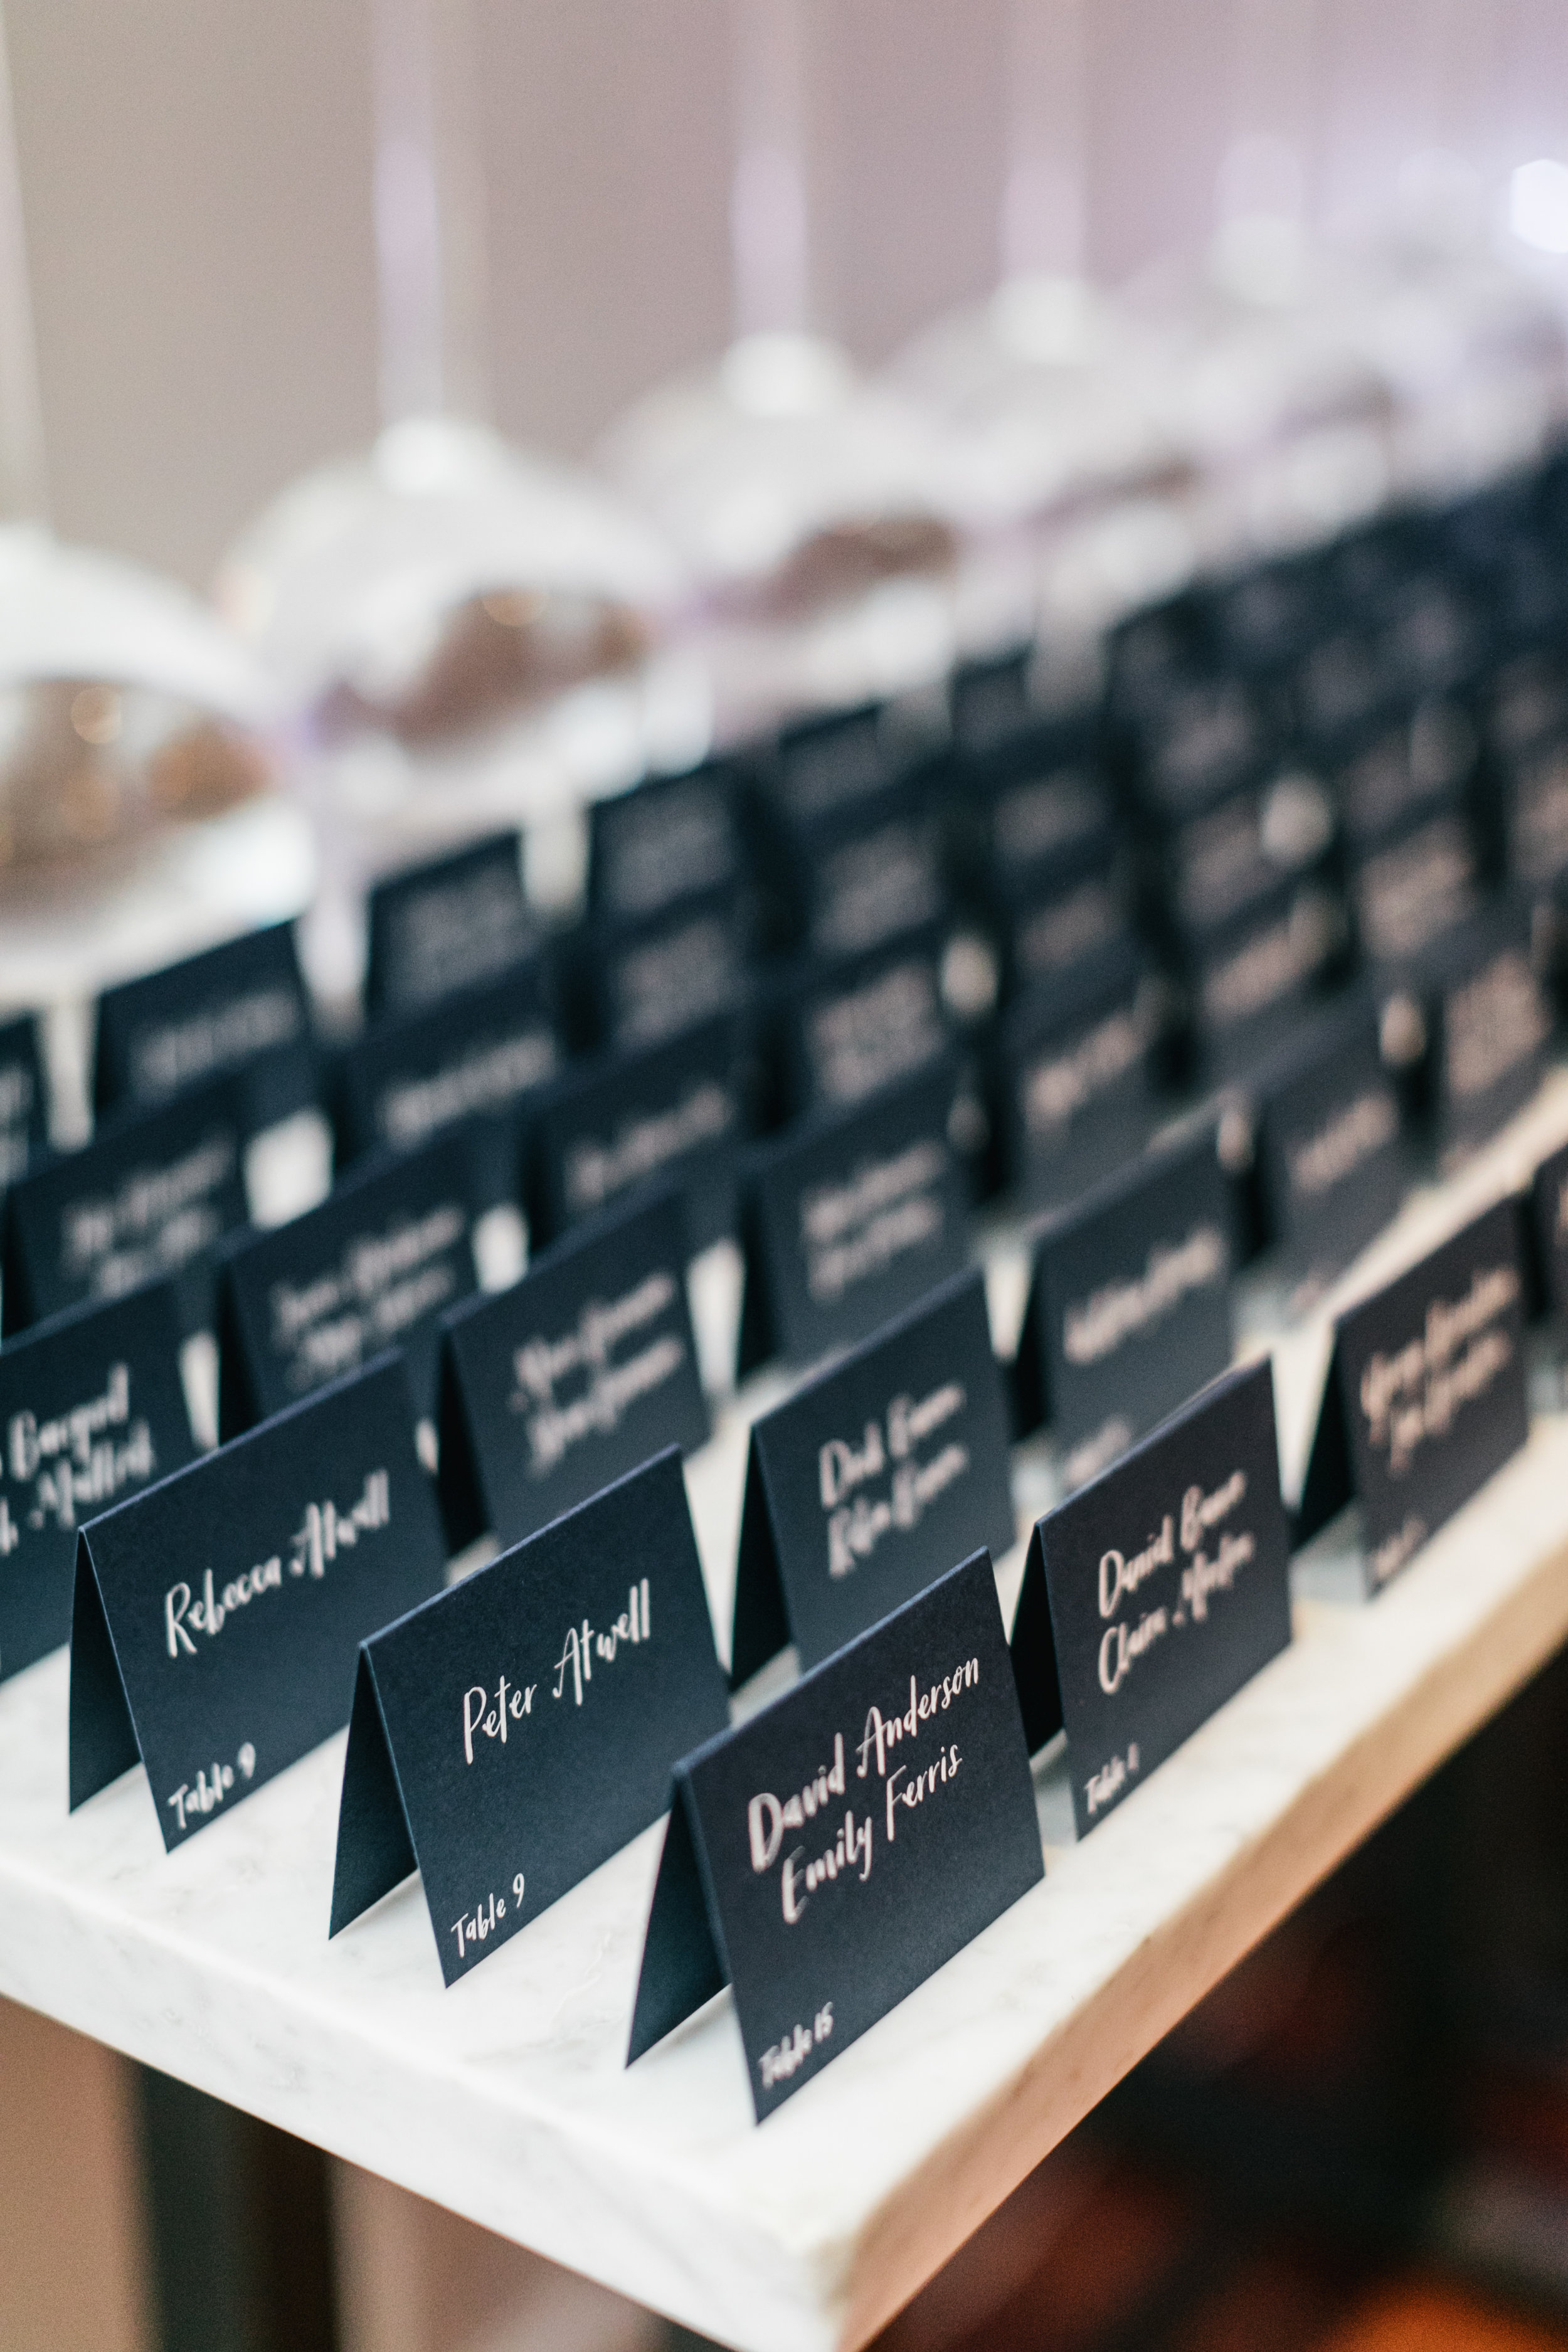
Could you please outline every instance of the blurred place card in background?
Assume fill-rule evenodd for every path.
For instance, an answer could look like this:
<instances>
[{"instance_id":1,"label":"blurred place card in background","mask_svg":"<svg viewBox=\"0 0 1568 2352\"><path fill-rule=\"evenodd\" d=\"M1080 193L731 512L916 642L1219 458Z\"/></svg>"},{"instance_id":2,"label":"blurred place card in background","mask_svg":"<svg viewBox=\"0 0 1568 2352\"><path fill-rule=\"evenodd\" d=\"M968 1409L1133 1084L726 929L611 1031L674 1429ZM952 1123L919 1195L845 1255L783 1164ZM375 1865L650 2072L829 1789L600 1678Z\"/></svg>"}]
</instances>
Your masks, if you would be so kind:
<instances>
[{"instance_id":1,"label":"blurred place card in background","mask_svg":"<svg viewBox=\"0 0 1568 2352\"><path fill-rule=\"evenodd\" d=\"M239 1238L221 1257L218 1286L219 1426L223 1438L232 1437L395 1344L403 1349L416 1412L426 1418L436 1411L441 1313L477 1287L474 1229L480 1212L472 1137L464 1130L437 1138L419 1150L389 1158L339 1184L321 1204L268 1233Z\"/></svg>"},{"instance_id":2,"label":"blurred place card in background","mask_svg":"<svg viewBox=\"0 0 1568 2352\"><path fill-rule=\"evenodd\" d=\"M0 1350L0 1681L19 1671L69 1639L73 1568L79 1527L121 1500L190 1463L195 1454L180 1368L181 1331L171 1286L158 1282L117 1300L78 1307L29 1330Z\"/></svg>"},{"instance_id":3,"label":"blurred place card in background","mask_svg":"<svg viewBox=\"0 0 1568 2352\"><path fill-rule=\"evenodd\" d=\"M365 1003L370 1017L414 1010L490 977L521 959L533 946L538 929L524 898L519 833L510 829L486 836L458 850L379 880L368 894Z\"/></svg>"},{"instance_id":4,"label":"blurred place card in background","mask_svg":"<svg viewBox=\"0 0 1568 2352\"><path fill-rule=\"evenodd\" d=\"M686 1284L688 1252L683 1208L679 1193L662 1187L652 1197L558 1242L506 1291L461 1305L443 1317L439 1490L450 1545L455 1552L488 1528L504 1544L514 1544L672 1444L687 1452L706 1442L710 1420L699 1377Z\"/></svg>"},{"instance_id":5,"label":"blurred place card in background","mask_svg":"<svg viewBox=\"0 0 1568 2352\"><path fill-rule=\"evenodd\" d=\"M1016 1001L1001 1024L996 1080L1005 1170L1024 1206L1062 1206L1143 1147L1156 1115L1150 1065L1157 1024L1150 976L1141 951L1118 940L1056 983L1037 986Z\"/></svg>"},{"instance_id":6,"label":"blurred place card in background","mask_svg":"<svg viewBox=\"0 0 1568 2352\"><path fill-rule=\"evenodd\" d=\"M81 1149L51 1159L10 1189L4 1204L4 1285L0 1298L5 1336L86 1300L118 1297L156 1277L176 1276L182 1327L187 1333L209 1323L212 1310L211 1252L222 1235L246 1223L247 1213L242 1170L243 1131L232 1078L222 1078L150 1110L127 1113L107 1121Z\"/></svg>"},{"instance_id":7,"label":"blurred place card in background","mask_svg":"<svg viewBox=\"0 0 1568 2352\"><path fill-rule=\"evenodd\" d=\"M866 2032L1040 1880L1045 1872L1035 1798L989 1556L980 1552L826 1661L770 1706L679 1763L645 1944L627 2057L631 2063L730 1982L759 2122Z\"/></svg>"},{"instance_id":8,"label":"blurred place card in background","mask_svg":"<svg viewBox=\"0 0 1568 2352\"><path fill-rule=\"evenodd\" d=\"M1305 1542L1352 1499L1359 1501L1368 1591L1374 1593L1526 1443L1528 1435L1521 1201L1510 1197L1493 1204L1403 1275L1336 1318L1331 1363L1300 1503L1296 1539Z\"/></svg>"},{"instance_id":9,"label":"blurred place card in background","mask_svg":"<svg viewBox=\"0 0 1568 2352\"><path fill-rule=\"evenodd\" d=\"M1214 1127L1207 1124L1187 1141L1148 1153L1050 1222L1039 1237L1016 1365L1020 1427L1050 1423L1069 1488L1082 1484L1229 1365L1233 1343L1230 1288L1235 1255L1232 1202Z\"/></svg>"},{"instance_id":10,"label":"blurred place card in background","mask_svg":"<svg viewBox=\"0 0 1568 2352\"><path fill-rule=\"evenodd\" d=\"M1568 1146L1564 1144L1541 1163L1534 1172L1530 1193L1531 1236L1533 1249L1538 1308L1556 1325L1560 1335L1568 1319Z\"/></svg>"},{"instance_id":11,"label":"blurred place card in background","mask_svg":"<svg viewBox=\"0 0 1568 2352\"><path fill-rule=\"evenodd\" d=\"M747 860L732 769L717 761L683 774L649 779L628 792L595 803L589 813L590 842L587 893L590 916L600 925L637 924L665 914L693 897L717 891L732 897L746 877Z\"/></svg>"},{"instance_id":12,"label":"blurred place card in background","mask_svg":"<svg viewBox=\"0 0 1568 2352\"><path fill-rule=\"evenodd\" d=\"M520 1181L519 1114L527 1099L556 1074L562 1056L552 1013L543 960L535 954L500 975L447 995L432 1007L376 1023L344 1048L338 1062L339 1125L342 1157L349 1160L381 1148L411 1149L467 1119L488 1118L495 1121L492 1191L515 1200Z\"/></svg>"},{"instance_id":13,"label":"blurred place card in background","mask_svg":"<svg viewBox=\"0 0 1568 2352\"><path fill-rule=\"evenodd\" d=\"M1031 1539L1011 1644L1022 1712L1031 1753L1064 1727L1077 1832L1083 1836L1290 1640L1288 1521L1279 1491L1271 1364L1267 1360L1227 1374L1089 1485L1039 1520Z\"/></svg>"},{"instance_id":14,"label":"blurred place card in background","mask_svg":"<svg viewBox=\"0 0 1568 2352\"><path fill-rule=\"evenodd\" d=\"M786 1087L793 1110L847 1107L942 1059L950 1050L952 1034L944 1009L942 989L942 940L933 929L889 949L825 966L812 962L786 992L784 1008Z\"/></svg>"},{"instance_id":15,"label":"blurred place card in background","mask_svg":"<svg viewBox=\"0 0 1568 2352\"><path fill-rule=\"evenodd\" d=\"M416 1455L411 1402L402 1360L395 1353L92 1521L79 1536L71 1639L69 1783L72 1810L140 1760L145 1764L165 1846L170 1849L319 1744L349 1719L358 1643L441 1587L446 1556L430 1484Z\"/></svg>"},{"instance_id":16,"label":"blurred place card in background","mask_svg":"<svg viewBox=\"0 0 1568 2352\"><path fill-rule=\"evenodd\" d=\"M950 1058L933 1070L889 1087L854 1108L804 1120L755 1150L745 1171L742 1218L747 1270L740 1357L742 1373L777 1354L805 1363L864 1337L968 1263L967 1210L948 1132L956 1079Z\"/></svg>"},{"instance_id":17,"label":"blurred place card in background","mask_svg":"<svg viewBox=\"0 0 1568 2352\"><path fill-rule=\"evenodd\" d=\"M1479 918L1434 953L1428 984L1433 1103L1439 1163L1447 1171L1483 1143L1529 1099L1541 1082L1553 1021L1543 986L1532 962L1530 909L1517 901Z\"/></svg>"},{"instance_id":18,"label":"blurred place card in background","mask_svg":"<svg viewBox=\"0 0 1568 2352\"><path fill-rule=\"evenodd\" d=\"M1258 1081L1254 1090L1256 1161L1265 1234L1277 1246L1294 1311L1308 1307L1399 1210L1405 1181L1399 1104L1393 1083L1379 1056L1375 1015L1369 1004L1360 1001L1347 1018L1323 1024Z\"/></svg>"},{"instance_id":19,"label":"blurred place card in background","mask_svg":"<svg viewBox=\"0 0 1568 2352\"><path fill-rule=\"evenodd\" d=\"M153 1106L220 1076L236 1073L237 1096L247 1131L262 1129L314 1103L318 1069L310 1007L300 967L291 921L261 929L105 991L98 1003L94 1087L98 1114Z\"/></svg>"},{"instance_id":20,"label":"blurred place card in background","mask_svg":"<svg viewBox=\"0 0 1568 2352\"><path fill-rule=\"evenodd\" d=\"M607 936L590 931L584 943L593 969L588 980L595 999L597 1031L605 1045L616 1049L636 1049L675 1036L700 1021L737 1008L746 994L749 980L744 924L736 908L734 891L727 888L685 903L673 912Z\"/></svg>"},{"instance_id":21,"label":"blurred place card in background","mask_svg":"<svg viewBox=\"0 0 1568 2352\"><path fill-rule=\"evenodd\" d=\"M1005 1396L992 1349L983 1276L977 1269L960 1276L752 1424L734 1601L731 1680L743 1683L792 1639L803 1666L811 1667L983 1545L1004 1553L1014 1540Z\"/></svg>"},{"instance_id":22,"label":"blurred place card in background","mask_svg":"<svg viewBox=\"0 0 1568 2352\"><path fill-rule=\"evenodd\" d=\"M451 1984L659 1817L677 1759L725 1726L728 1711L678 1453L672 1449L366 1642L360 1656L340 1814L331 1928L333 1935L418 1868L446 1982Z\"/></svg>"},{"instance_id":23,"label":"blurred place card in background","mask_svg":"<svg viewBox=\"0 0 1568 2352\"><path fill-rule=\"evenodd\" d=\"M30 1013L0 1022L0 1195L24 1174L47 1145L47 1102L37 1020Z\"/></svg>"}]
</instances>

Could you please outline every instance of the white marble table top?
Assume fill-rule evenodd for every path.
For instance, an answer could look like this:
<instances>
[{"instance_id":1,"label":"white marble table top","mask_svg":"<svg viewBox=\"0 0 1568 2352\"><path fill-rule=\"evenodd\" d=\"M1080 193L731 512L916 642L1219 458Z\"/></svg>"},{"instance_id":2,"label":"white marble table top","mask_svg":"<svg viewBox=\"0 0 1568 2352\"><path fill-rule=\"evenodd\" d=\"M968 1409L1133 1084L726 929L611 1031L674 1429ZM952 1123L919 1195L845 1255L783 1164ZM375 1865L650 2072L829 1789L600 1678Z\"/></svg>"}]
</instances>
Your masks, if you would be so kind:
<instances>
[{"instance_id":1,"label":"white marble table top","mask_svg":"<svg viewBox=\"0 0 1568 2352\"><path fill-rule=\"evenodd\" d=\"M752 2123L741 2043L727 1992L629 2072L622 2063L661 1830L654 1828L447 1993L418 1883L411 1881L331 1944L326 1933L343 1740L339 1737L166 1857L140 1768L68 1817L63 1654L0 1687L0 1991L262 2116L746 2352L847 2352L876 2330L1137 2059L1332 1865L1568 1637L1568 1415L1546 1413L1521 1455L1369 1606L1299 1597L1296 1641L1083 1843L1071 1844L1062 1764L1037 1769L1047 1879L761 2127ZM1379 1273L1418 1250L1568 1129L1568 1089L1559 1084L1456 1187L1415 1203L1374 1255ZM720 1621L745 1444L735 1417L692 1469L693 1496ZM1278 1352L1286 1452L1322 1349L1320 1328Z\"/></svg>"}]
</instances>

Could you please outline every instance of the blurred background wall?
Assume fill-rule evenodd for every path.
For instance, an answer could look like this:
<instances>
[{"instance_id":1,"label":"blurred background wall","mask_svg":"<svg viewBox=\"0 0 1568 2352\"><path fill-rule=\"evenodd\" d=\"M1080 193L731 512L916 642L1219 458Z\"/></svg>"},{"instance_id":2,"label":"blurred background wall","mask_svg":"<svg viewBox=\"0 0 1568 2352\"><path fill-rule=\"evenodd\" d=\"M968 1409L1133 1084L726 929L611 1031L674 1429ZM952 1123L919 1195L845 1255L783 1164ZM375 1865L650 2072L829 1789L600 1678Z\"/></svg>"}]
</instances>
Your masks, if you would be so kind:
<instances>
[{"instance_id":1,"label":"blurred background wall","mask_svg":"<svg viewBox=\"0 0 1568 2352\"><path fill-rule=\"evenodd\" d=\"M55 514L65 533L121 549L202 582L237 524L306 464L363 442L374 425L368 7L354 0L7 0ZM495 419L507 433L565 452L582 451L630 396L668 369L712 352L728 333L732 9L725 0L473 0L484 134ZM866 361L881 359L931 313L995 279L1011 16L1006 0L804 0L817 313ZM1249 0L1255 26L1296 48L1311 215L1347 215L1389 200L1398 159L1436 145L1458 152L1489 177L1536 153L1568 153L1568 9L1550 0ZM1089 263L1113 278L1205 233L1236 108L1237 0L1089 0Z\"/></svg>"}]
</instances>

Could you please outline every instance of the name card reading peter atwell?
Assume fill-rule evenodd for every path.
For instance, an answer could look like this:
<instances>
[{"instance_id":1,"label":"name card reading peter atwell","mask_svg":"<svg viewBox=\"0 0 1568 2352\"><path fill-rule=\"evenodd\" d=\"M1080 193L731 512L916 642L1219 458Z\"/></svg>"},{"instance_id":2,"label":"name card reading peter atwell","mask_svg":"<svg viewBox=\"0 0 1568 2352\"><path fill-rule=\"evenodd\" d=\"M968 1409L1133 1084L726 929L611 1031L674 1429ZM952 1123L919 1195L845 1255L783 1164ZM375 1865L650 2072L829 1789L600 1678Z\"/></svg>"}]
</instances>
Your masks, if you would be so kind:
<instances>
[{"instance_id":1,"label":"name card reading peter atwell","mask_svg":"<svg viewBox=\"0 0 1568 2352\"><path fill-rule=\"evenodd\" d=\"M1014 1540L1005 1397L991 1343L983 1276L976 1269L954 1278L752 1424L734 1603L731 1680L742 1684L793 1639L804 1667L814 1665L983 1545L1005 1552Z\"/></svg>"},{"instance_id":2,"label":"name card reading peter atwell","mask_svg":"<svg viewBox=\"0 0 1568 2352\"><path fill-rule=\"evenodd\" d=\"M739 1360L742 1372L777 1354L805 1362L866 1336L966 1265L968 1252L966 1207L948 1131L956 1079L946 1056L933 1070L889 1087L852 1109L812 1117L754 1152L745 1181L742 1217L748 1267Z\"/></svg>"},{"instance_id":3,"label":"name card reading peter atwell","mask_svg":"<svg viewBox=\"0 0 1568 2352\"><path fill-rule=\"evenodd\" d=\"M677 1450L671 1449L365 1643L360 1655L342 1800L331 1927L333 1935L418 1868L447 1984L452 1983L656 1820L664 1809L675 1760L726 1724L727 1705Z\"/></svg>"},{"instance_id":4,"label":"name card reading peter atwell","mask_svg":"<svg viewBox=\"0 0 1568 2352\"><path fill-rule=\"evenodd\" d=\"M1228 1366L1233 1344L1230 1286L1235 1251L1229 1188L1210 1126L1184 1143L1144 1156L1048 1224L1040 1237L1018 1356L1019 1419L1025 1428L1050 1422L1068 1487L1079 1486Z\"/></svg>"},{"instance_id":5,"label":"name card reading peter atwell","mask_svg":"<svg viewBox=\"0 0 1568 2352\"><path fill-rule=\"evenodd\" d=\"M179 1365L182 1335L170 1286L157 1283L119 1300L79 1308L36 1327L0 1351L0 1681L64 1643L69 1638L73 1566L79 1528L114 1503L188 1464L195 1454Z\"/></svg>"},{"instance_id":6,"label":"name card reading peter atwell","mask_svg":"<svg viewBox=\"0 0 1568 2352\"><path fill-rule=\"evenodd\" d=\"M508 1290L454 1307L444 1318L440 1399L439 1496L454 1551L489 1528L503 1544L514 1544L672 1444L689 1452L710 1433L686 1291L687 1238L681 1197L668 1189L553 1245Z\"/></svg>"},{"instance_id":7,"label":"name card reading peter atwell","mask_svg":"<svg viewBox=\"0 0 1568 2352\"><path fill-rule=\"evenodd\" d=\"M142 1759L167 1848L172 1848L325 1739L349 1718L356 1649L368 1633L440 1588L447 1559L433 1496L416 1453L411 1405L402 1360L394 1353L89 1522L78 1538L71 1640L68 1789L73 1810Z\"/></svg>"},{"instance_id":8,"label":"name card reading peter atwell","mask_svg":"<svg viewBox=\"0 0 1568 2352\"><path fill-rule=\"evenodd\" d=\"M436 1411L440 1312L473 1292L478 1278L471 1234L479 1210L477 1158L468 1135L458 1131L341 1182L319 1206L267 1233L244 1238L225 1254L219 1274L220 1431L225 1438L237 1433L395 1344L403 1348L417 1412L426 1417Z\"/></svg>"},{"instance_id":9,"label":"name card reading peter atwell","mask_svg":"<svg viewBox=\"0 0 1568 2352\"><path fill-rule=\"evenodd\" d=\"M1075 1820L1081 1837L1290 1640L1288 1521L1279 1493L1271 1366L1267 1360L1226 1375L1109 1470L1038 1521L1031 1539L1011 1644L1019 1698L1031 1753L1065 1726Z\"/></svg>"},{"instance_id":10,"label":"name card reading peter atwell","mask_svg":"<svg viewBox=\"0 0 1568 2352\"><path fill-rule=\"evenodd\" d=\"M1360 1501L1368 1590L1374 1593L1526 1443L1528 1433L1521 1201L1499 1201L1402 1276L1337 1318L1328 1378L1301 1498L1297 1540L1306 1541L1352 1499Z\"/></svg>"},{"instance_id":11,"label":"name card reading peter atwell","mask_svg":"<svg viewBox=\"0 0 1568 2352\"><path fill-rule=\"evenodd\" d=\"M642 1960L627 2058L631 2063L730 1982L759 2122L870 2028L1044 1876L1036 1802L988 1554L980 1552L816 1668L773 1704L679 1763Z\"/></svg>"}]
</instances>

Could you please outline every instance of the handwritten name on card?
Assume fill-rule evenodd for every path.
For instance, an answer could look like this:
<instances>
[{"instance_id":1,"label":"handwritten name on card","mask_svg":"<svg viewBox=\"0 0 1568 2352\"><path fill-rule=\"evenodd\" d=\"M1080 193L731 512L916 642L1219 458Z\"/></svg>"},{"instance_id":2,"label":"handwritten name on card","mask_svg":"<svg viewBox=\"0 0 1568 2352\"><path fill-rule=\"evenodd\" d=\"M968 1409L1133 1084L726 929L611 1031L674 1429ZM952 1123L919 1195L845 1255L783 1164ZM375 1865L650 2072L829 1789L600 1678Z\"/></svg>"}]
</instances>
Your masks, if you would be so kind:
<instances>
[{"instance_id":1,"label":"handwritten name on card","mask_svg":"<svg viewBox=\"0 0 1568 2352\"><path fill-rule=\"evenodd\" d=\"M450 1985L659 1816L676 1758L724 1725L728 1708L677 1453L669 1450L365 1643L361 1655L345 1767L331 1915L332 1935L418 1868L446 1982Z\"/></svg>"},{"instance_id":2,"label":"handwritten name on card","mask_svg":"<svg viewBox=\"0 0 1568 2352\"><path fill-rule=\"evenodd\" d=\"M730 1981L759 2121L868 2030L1042 1878L1043 1861L1036 1807L989 1557L982 1551L830 1658L766 1708L684 1759L676 1769L672 1807L645 1942L627 2060L630 2063Z\"/></svg>"},{"instance_id":3,"label":"handwritten name on card","mask_svg":"<svg viewBox=\"0 0 1568 2352\"><path fill-rule=\"evenodd\" d=\"M1065 1727L1077 1827L1081 1837L1290 1639L1288 1523L1279 1493L1271 1366L1267 1360L1227 1374L1097 1479L1038 1522L1032 1538L1010 1646L1031 1751Z\"/></svg>"},{"instance_id":4,"label":"handwritten name on card","mask_svg":"<svg viewBox=\"0 0 1568 2352\"><path fill-rule=\"evenodd\" d=\"M522 885L521 836L507 829L466 845L460 849L382 879L370 891L367 910L368 947L365 1006L372 1018L416 1010L494 976L529 952L537 929L526 905Z\"/></svg>"},{"instance_id":5,"label":"handwritten name on card","mask_svg":"<svg viewBox=\"0 0 1568 2352\"><path fill-rule=\"evenodd\" d=\"M562 1061L542 959L534 956L463 991L446 994L437 1004L374 1022L343 1051L339 1066L340 1124L345 1153L351 1157L382 1149L412 1149L466 1120L486 1118L514 1124L527 1101L557 1073Z\"/></svg>"},{"instance_id":6,"label":"handwritten name on card","mask_svg":"<svg viewBox=\"0 0 1568 2352\"><path fill-rule=\"evenodd\" d=\"M1405 1186L1401 1114L1396 1092L1380 1057L1375 1013L1369 1003L1358 1003L1346 1015L1323 1024L1254 1086L1256 1151L1264 1227L1279 1249L1295 1307L1308 1307L1397 1212Z\"/></svg>"},{"instance_id":7,"label":"handwritten name on card","mask_svg":"<svg viewBox=\"0 0 1568 2352\"><path fill-rule=\"evenodd\" d=\"M393 1354L90 1521L78 1538L71 1642L70 1800L73 1809L142 1759L168 1849L313 1748L348 1719L357 1645L374 1629L440 1587L446 1558L429 1483L416 1455L411 1402L402 1361Z\"/></svg>"},{"instance_id":8,"label":"handwritten name on card","mask_svg":"<svg viewBox=\"0 0 1568 2352\"><path fill-rule=\"evenodd\" d=\"M0 1022L0 1194L26 1172L30 1164L47 1149L47 1112L44 1069L37 1022L30 1013Z\"/></svg>"},{"instance_id":9,"label":"handwritten name on card","mask_svg":"<svg viewBox=\"0 0 1568 2352\"><path fill-rule=\"evenodd\" d=\"M148 1107L227 1072L252 1072L256 1083L245 1088L248 1124L259 1125L282 1117L311 1098L314 1082L310 1014L290 922L252 932L106 991L98 1004L94 1096L100 1114L126 1107Z\"/></svg>"}]
</instances>

